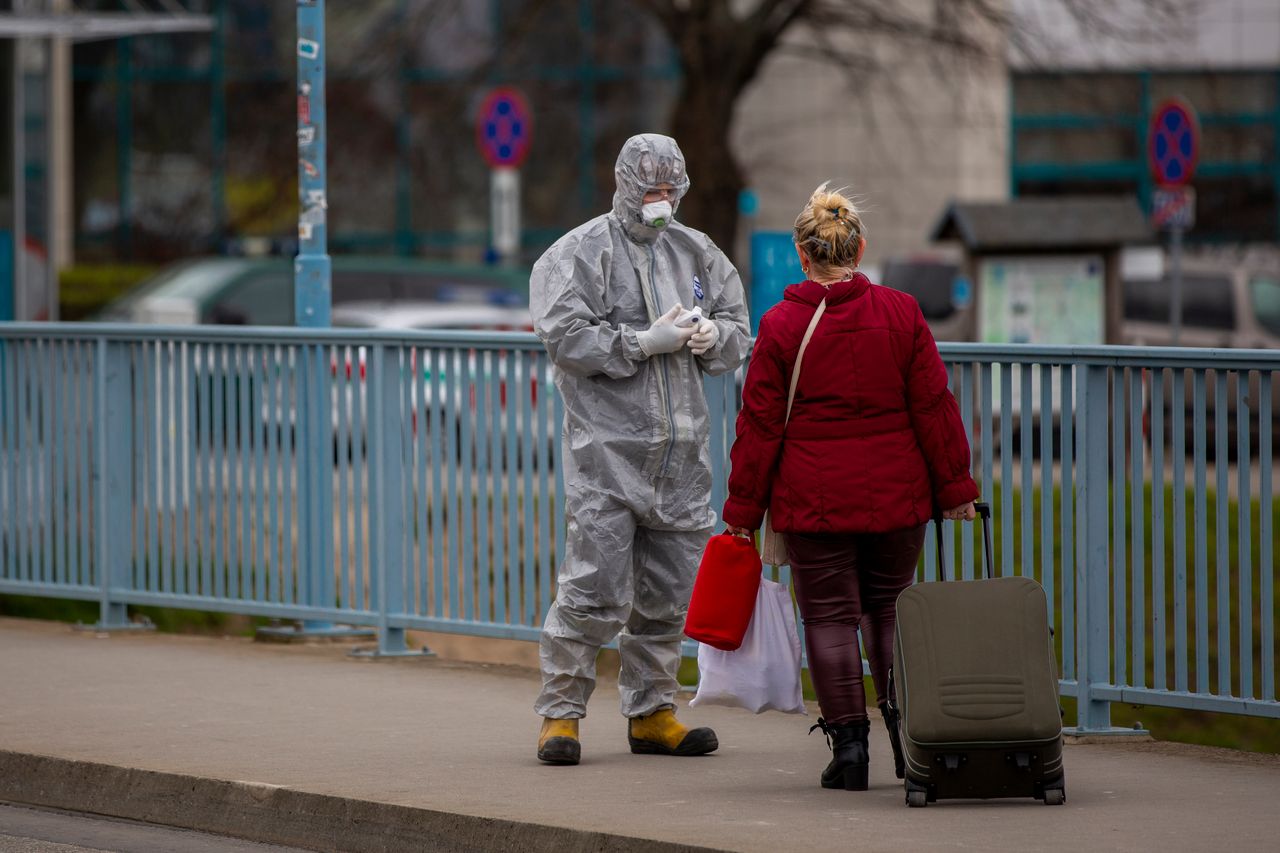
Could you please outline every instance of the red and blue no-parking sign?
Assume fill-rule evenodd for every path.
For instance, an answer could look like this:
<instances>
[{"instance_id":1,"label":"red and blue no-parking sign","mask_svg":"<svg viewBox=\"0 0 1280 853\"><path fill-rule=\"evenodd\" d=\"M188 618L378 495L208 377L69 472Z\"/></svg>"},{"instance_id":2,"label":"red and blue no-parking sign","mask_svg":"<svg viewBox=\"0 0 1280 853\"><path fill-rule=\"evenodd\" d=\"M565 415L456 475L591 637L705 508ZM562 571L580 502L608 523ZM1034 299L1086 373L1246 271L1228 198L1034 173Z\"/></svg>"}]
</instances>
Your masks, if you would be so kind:
<instances>
[{"instance_id":1,"label":"red and blue no-parking sign","mask_svg":"<svg viewBox=\"0 0 1280 853\"><path fill-rule=\"evenodd\" d=\"M1194 173L1199 156L1200 136L1198 121L1194 109L1184 101L1176 98L1161 104L1154 115L1149 135L1149 158L1154 176L1159 184L1165 186L1179 186L1189 182Z\"/></svg>"},{"instance_id":2,"label":"red and blue no-parking sign","mask_svg":"<svg viewBox=\"0 0 1280 853\"><path fill-rule=\"evenodd\" d=\"M477 144L482 154L491 167L519 167L528 154L532 128L532 114L526 101L519 91L509 87L499 87L488 93L481 105L477 117L476 128Z\"/></svg>"}]
</instances>

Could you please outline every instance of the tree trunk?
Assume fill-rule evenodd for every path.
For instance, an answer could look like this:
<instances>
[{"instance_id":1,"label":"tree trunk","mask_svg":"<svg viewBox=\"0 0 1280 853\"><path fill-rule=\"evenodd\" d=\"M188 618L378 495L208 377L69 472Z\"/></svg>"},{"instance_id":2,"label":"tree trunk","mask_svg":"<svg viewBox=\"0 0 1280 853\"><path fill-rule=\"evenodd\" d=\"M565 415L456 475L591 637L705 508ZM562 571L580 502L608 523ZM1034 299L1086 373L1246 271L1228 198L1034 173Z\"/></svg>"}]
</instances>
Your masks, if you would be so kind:
<instances>
[{"instance_id":1,"label":"tree trunk","mask_svg":"<svg viewBox=\"0 0 1280 853\"><path fill-rule=\"evenodd\" d=\"M681 222L706 233L736 264L740 259L734 258L738 220L738 197L744 186L743 174L730 147L730 132L734 105L740 94L740 88L710 72L686 66L681 90L675 105L670 127L685 156L691 184L690 193L681 201L679 216Z\"/></svg>"}]
</instances>

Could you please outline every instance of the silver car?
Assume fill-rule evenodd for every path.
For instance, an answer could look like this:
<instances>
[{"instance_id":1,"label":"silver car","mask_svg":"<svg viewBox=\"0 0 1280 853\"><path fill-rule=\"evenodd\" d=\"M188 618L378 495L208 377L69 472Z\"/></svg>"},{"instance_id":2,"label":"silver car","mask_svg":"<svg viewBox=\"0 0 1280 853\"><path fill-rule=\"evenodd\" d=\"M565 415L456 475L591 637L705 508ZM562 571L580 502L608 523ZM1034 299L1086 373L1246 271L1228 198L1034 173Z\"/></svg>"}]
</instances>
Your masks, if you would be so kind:
<instances>
[{"instance_id":1,"label":"silver car","mask_svg":"<svg viewBox=\"0 0 1280 853\"><path fill-rule=\"evenodd\" d=\"M539 393L552 385L551 363L539 351L511 350L440 349L432 353L416 347L409 350L407 372L416 379L408 387L412 435L419 436L419 416L451 427L453 445L460 454L465 433L477 448L507 445L507 431L514 431L518 447L524 443L526 409L532 413L528 439L547 448L548 460L555 448L555 429L545 400L539 400ZM445 304L421 301L352 302L332 309L333 327L403 330L532 331L532 320L527 306L506 304ZM332 412L335 441L364 444L363 413L368 412L365 347L348 347L345 356L330 365L341 390L338 400L344 400ZM511 396L527 385L528 393ZM449 389L441 395L436 389Z\"/></svg>"}]
</instances>

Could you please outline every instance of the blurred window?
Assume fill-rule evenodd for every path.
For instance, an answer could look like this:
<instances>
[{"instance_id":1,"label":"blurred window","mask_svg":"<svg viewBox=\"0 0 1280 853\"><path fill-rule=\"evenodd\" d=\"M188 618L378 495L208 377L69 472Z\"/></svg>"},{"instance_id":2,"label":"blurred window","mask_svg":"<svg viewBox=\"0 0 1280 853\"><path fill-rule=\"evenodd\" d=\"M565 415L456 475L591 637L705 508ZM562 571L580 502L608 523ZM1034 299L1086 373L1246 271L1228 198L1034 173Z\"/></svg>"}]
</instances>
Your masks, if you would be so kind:
<instances>
[{"instance_id":1,"label":"blurred window","mask_svg":"<svg viewBox=\"0 0 1280 853\"><path fill-rule=\"evenodd\" d=\"M1229 277L1225 275L1206 275L1184 274L1182 281L1182 321L1184 325L1215 329L1231 329L1235 327L1234 298ZM1169 324L1172 289L1171 279L1166 277L1158 280L1129 280L1123 284L1124 316L1126 320Z\"/></svg>"},{"instance_id":2,"label":"blurred window","mask_svg":"<svg viewBox=\"0 0 1280 853\"><path fill-rule=\"evenodd\" d=\"M1249 294L1253 310L1260 324L1270 333L1280 336L1280 278L1269 276L1256 276L1250 279Z\"/></svg>"},{"instance_id":3,"label":"blurred window","mask_svg":"<svg viewBox=\"0 0 1280 853\"><path fill-rule=\"evenodd\" d=\"M331 275L331 283L332 303L337 303L357 301L389 301L400 295L396 274L388 272L363 272L340 270L334 270Z\"/></svg>"},{"instance_id":4,"label":"blurred window","mask_svg":"<svg viewBox=\"0 0 1280 853\"><path fill-rule=\"evenodd\" d=\"M1220 114L1264 112L1275 108L1277 91L1271 73L1241 72L1219 73L1193 71L1152 75L1150 87L1150 97L1153 103L1159 103L1169 98L1180 97L1192 103L1201 114Z\"/></svg>"},{"instance_id":5,"label":"blurred window","mask_svg":"<svg viewBox=\"0 0 1280 853\"><path fill-rule=\"evenodd\" d=\"M928 261L889 261L885 266L882 282L885 286L911 294L917 301L926 320L941 320L950 317L956 310L952 300L952 289L958 268L952 264Z\"/></svg>"},{"instance_id":6,"label":"blurred window","mask_svg":"<svg viewBox=\"0 0 1280 853\"><path fill-rule=\"evenodd\" d=\"M1229 276L1184 276L1182 292L1182 315L1184 324L1219 329L1231 329L1235 327L1235 300Z\"/></svg>"},{"instance_id":7,"label":"blurred window","mask_svg":"<svg viewBox=\"0 0 1280 853\"><path fill-rule=\"evenodd\" d=\"M1017 131L1016 147L1019 164L1084 164L1132 160L1146 155L1141 150L1141 137L1132 126L1104 126L1071 128L1022 128Z\"/></svg>"},{"instance_id":8,"label":"blurred window","mask_svg":"<svg viewBox=\"0 0 1280 853\"><path fill-rule=\"evenodd\" d=\"M1142 85L1137 75L1120 73L1069 74L1025 72L1014 75L1013 93L1018 113L1024 115L1056 116L1063 114L1090 116L1133 115L1139 113L1142 103Z\"/></svg>"},{"instance_id":9,"label":"blurred window","mask_svg":"<svg viewBox=\"0 0 1280 853\"><path fill-rule=\"evenodd\" d=\"M209 319L213 323L231 325L254 325L289 326L294 324L294 303L293 282L291 276L284 272L270 272L250 276L232 286L211 308Z\"/></svg>"},{"instance_id":10,"label":"blurred window","mask_svg":"<svg viewBox=\"0 0 1280 853\"><path fill-rule=\"evenodd\" d=\"M1277 226L1277 199L1275 182L1269 177L1253 175L1217 178L1198 176L1193 180L1196 193L1196 225L1188 234L1188 238L1209 242L1266 241L1274 239Z\"/></svg>"}]
</instances>

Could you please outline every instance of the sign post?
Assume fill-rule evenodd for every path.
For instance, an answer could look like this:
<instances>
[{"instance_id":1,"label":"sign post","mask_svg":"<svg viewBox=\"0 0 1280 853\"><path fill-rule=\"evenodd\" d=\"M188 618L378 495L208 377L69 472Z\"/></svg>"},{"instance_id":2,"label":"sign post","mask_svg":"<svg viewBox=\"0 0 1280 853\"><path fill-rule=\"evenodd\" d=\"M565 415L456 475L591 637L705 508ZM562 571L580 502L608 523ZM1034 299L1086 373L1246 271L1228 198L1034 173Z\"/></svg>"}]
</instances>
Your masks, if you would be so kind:
<instances>
[{"instance_id":1,"label":"sign post","mask_svg":"<svg viewBox=\"0 0 1280 853\"><path fill-rule=\"evenodd\" d=\"M493 256L503 264L513 264L519 256L521 236L519 167L528 155L532 128L532 114L525 99L518 90L510 87L499 87L488 93L478 112L476 126L477 146L491 169L491 225L490 248Z\"/></svg>"},{"instance_id":2,"label":"sign post","mask_svg":"<svg viewBox=\"0 0 1280 853\"><path fill-rule=\"evenodd\" d=\"M491 170L491 245L495 253L505 264L517 255L520 247L521 226L520 217L520 191L519 170L509 167L502 167Z\"/></svg>"},{"instance_id":3,"label":"sign post","mask_svg":"<svg viewBox=\"0 0 1280 853\"><path fill-rule=\"evenodd\" d=\"M1181 253L1183 232L1194 225L1195 209L1195 191L1188 184L1194 174L1199 155L1200 135L1197 115L1191 105L1179 98L1163 102L1155 112L1149 133L1148 150L1149 161L1158 186L1153 196L1152 222L1155 227L1170 231L1171 280L1170 319L1172 343L1176 346L1179 342L1182 311Z\"/></svg>"}]
</instances>

